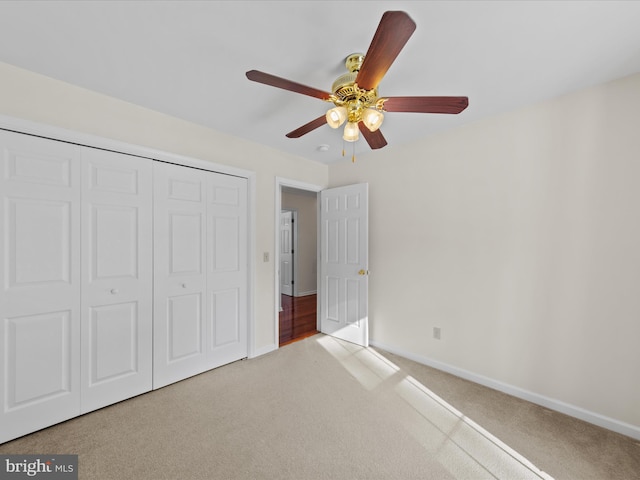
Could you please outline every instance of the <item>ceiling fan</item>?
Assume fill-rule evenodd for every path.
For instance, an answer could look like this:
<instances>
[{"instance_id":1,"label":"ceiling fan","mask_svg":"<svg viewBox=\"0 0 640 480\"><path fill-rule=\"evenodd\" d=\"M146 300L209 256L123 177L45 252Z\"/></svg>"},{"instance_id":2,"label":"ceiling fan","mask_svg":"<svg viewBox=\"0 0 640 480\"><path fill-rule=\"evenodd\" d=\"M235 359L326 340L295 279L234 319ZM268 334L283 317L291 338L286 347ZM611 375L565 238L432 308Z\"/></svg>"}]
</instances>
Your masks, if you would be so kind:
<instances>
[{"instance_id":1,"label":"ceiling fan","mask_svg":"<svg viewBox=\"0 0 640 480\"><path fill-rule=\"evenodd\" d=\"M320 99L335 104L327 113L286 134L290 138L298 138L325 124L333 128L337 128L346 122L343 139L348 142L358 141L359 131L372 149L380 149L388 143L379 129L384 117L383 112L404 112L458 114L468 106L468 97L439 96L379 97L377 89L379 83L415 30L416 25L406 12L398 11L387 11L383 15L366 54L356 53L348 56L345 63L349 72L337 78L332 87L332 93L307 86L289 80L256 70L245 72L249 80Z\"/></svg>"}]
</instances>

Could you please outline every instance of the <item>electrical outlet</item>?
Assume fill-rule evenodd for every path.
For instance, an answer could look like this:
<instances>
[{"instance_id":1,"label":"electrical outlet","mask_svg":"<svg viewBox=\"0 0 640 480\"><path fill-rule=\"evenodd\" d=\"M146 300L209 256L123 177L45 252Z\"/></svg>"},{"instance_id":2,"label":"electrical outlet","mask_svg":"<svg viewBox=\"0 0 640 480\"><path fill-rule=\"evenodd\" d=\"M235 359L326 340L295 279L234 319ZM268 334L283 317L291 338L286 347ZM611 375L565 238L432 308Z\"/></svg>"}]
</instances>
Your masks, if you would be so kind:
<instances>
[{"instance_id":1,"label":"electrical outlet","mask_svg":"<svg viewBox=\"0 0 640 480\"><path fill-rule=\"evenodd\" d=\"M441 338L441 328L439 327L433 327L433 338L437 340L440 340Z\"/></svg>"}]
</instances>

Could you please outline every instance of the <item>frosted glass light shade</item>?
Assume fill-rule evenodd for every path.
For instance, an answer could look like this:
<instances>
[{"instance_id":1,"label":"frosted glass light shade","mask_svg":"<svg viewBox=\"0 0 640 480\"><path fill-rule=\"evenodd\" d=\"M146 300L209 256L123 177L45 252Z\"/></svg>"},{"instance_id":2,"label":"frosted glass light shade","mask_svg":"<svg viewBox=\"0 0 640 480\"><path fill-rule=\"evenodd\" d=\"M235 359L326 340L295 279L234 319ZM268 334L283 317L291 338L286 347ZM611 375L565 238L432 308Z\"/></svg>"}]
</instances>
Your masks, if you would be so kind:
<instances>
[{"instance_id":1,"label":"frosted glass light shade","mask_svg":"<svg viewBox=\"0 0 640 480\"><path fill-rule=\"evenodd\" d=\"M372 132L376 131L381 125L385 116L379 111L372 108L366 108L363 113L362 120L365 126Z\"/></svg>"},{"instance_id":2,"label":"frosted glass light shade","mask_svg":"<svg viewBox=\"0 0 640 480\"><path fill-rule=\"evenodd\" d=\"M337 107L331 109L327 111L326 116L327 124L332 128L338 128L346 120L347 116L347 111L346 107L341 106Z\"/></svg>"},{"instance_id":3,"label":"frosted glass light shade","mask_svg":"<svg viewBox=\"0 0 640 480\"><path fill-rule=\"evenodd\" d=\"M356 142L359 138L359 131L357 123L353 122L348 122L344 129L343 139L348 142Z\"/></svg>"}]
</instances>

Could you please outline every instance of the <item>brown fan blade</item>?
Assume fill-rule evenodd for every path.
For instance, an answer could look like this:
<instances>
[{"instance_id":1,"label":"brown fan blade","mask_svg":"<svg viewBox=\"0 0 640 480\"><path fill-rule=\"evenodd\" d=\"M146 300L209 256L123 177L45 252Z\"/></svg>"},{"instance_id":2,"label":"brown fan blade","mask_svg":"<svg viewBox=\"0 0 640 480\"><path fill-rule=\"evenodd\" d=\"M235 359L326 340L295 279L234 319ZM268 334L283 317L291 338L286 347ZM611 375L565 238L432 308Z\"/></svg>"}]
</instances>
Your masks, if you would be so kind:
<instances>
[{"instance_id":1,"label":"brown fan blade","mask_svg":"<svg viewBox=\"0 0 640 480\"><path fill-rule=\"evenodd\" d=\"M358 86L363 89L370 90L377 87L379 83L406 43L416 29L416 25L406 12L399 11L387 11L383 15L356 79Z\"/></svg>"},{"instance_id":2,"label":"brown fan blade","mask_svg":"<svg viewBox=\"0 0 640 480\"><path fill-rule=\"evenodd\" d=\"M377 149L382 148L387 145L387 142L380 130L372 132L362 123L364 122L359 122L358 126L360 131L369 145L371 149Z\"/></svg>"},{"instance_id":3,"label":"brown fan blade","mask_svg":"<svg viewBox=\"0 0 640 480\"><path fill-rule=\"evenodd\" d=\"M323 116L317 118L306 124L293 131L286 134L286 137L291 138L298 138L323 125L326 124L326 115L321 115Z\"/></svg>"},{"instance_id":4,"label":"brown fan blade","mask_svg":"<svg viewBox=\"0 0 640 480\"><path fill-rule=\"evenodd\" d=\"M327 92L297 83L289 80L256 70L252 70L245 73L248 79L256 82L309 96L324 100L328 100L331 94Z\"/></svg>"},{"instance_id":5,"label":"brown fan blade","mask_svg":"<svg viewBox=\"0 0 640 480\"><path fill-rule=\"evenodd\" d=\"M403 112L426 113L458 114L468 107L468 97L427 96L424 97L391 97L385 100L383 106L383 110L389 112Z\"/></svg>"}]
</instances>

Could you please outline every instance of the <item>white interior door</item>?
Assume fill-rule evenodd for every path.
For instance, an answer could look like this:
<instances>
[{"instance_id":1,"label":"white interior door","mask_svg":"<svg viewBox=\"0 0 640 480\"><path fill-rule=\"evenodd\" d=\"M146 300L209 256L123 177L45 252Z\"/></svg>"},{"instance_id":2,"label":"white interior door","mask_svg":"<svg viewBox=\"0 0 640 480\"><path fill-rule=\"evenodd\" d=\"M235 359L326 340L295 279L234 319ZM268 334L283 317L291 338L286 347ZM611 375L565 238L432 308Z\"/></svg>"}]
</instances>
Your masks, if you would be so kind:
<instances>
[{"instance_id":1,"label":"white interior door","mask_svg":"<svg viewBox=\"0 0 640 480\"><path fill-rule=\"evenodd\" d=\"M206 289L206 197L205 172L166 163L154 162L154 350L153 387L158 388L204 371L205 359L205 325L204 321Z\"/></svg>"},{"instance_id":2,"label":"white interior door","mask_svg":"<svg viewBox=\"0 0 640 480\"><path fill-rule=\"evenodd\" d=\"M320 266L320 327L322 332L362 346L368 346L368 184L364 183L324 190L320 194L320 223L321 245Z\"/></svg>"},{"instance_id":3,"label":"white interior door","mask_svg":"<svg viewBox=\"0 0 640 480\"><path fill-rule=\"evenodd\" d=\"M90 148L82 147L82 409L84 413L151 390L152 386L152 166L151 160Z\"/></svg>"},{"instance_id":4,"label":"white interior door","mask_svg":"<svg viewBox=\"0 0 640 480\"><path fill-rule=\"evenodd\" d=\"M207 197L207 269L206 302L207 306L205 332L207 340L206 344L207 370L247 357L248 353L248 303L248 279L247 266L248 238L247 179L211 172L199 172L206 175Z\"/></svg>"},{"instance_id":5,"label":"white interior door","mask_svg":"<svg viewBox=\"0 0 640 480\"><path fill-rule=\"evenodd\" d=\"M81 287L80 264L80 164L79 151L76 146L0 130L0 269L1 275L0 301L0 443L80 414L80 297Z\"/></svg>"},{"instance_id":6,"label":"white interior door","mask_svg":"<svg viewBox=\"0 0 640 480\"><path fill-rule=\"evenodd\" d=\"M292 283L293 279L293 230L292 225L293 211L281 211L280 218L280 277L281 293L289 296L293 296L293 287Z\"/></svg>"}]
</instances>

